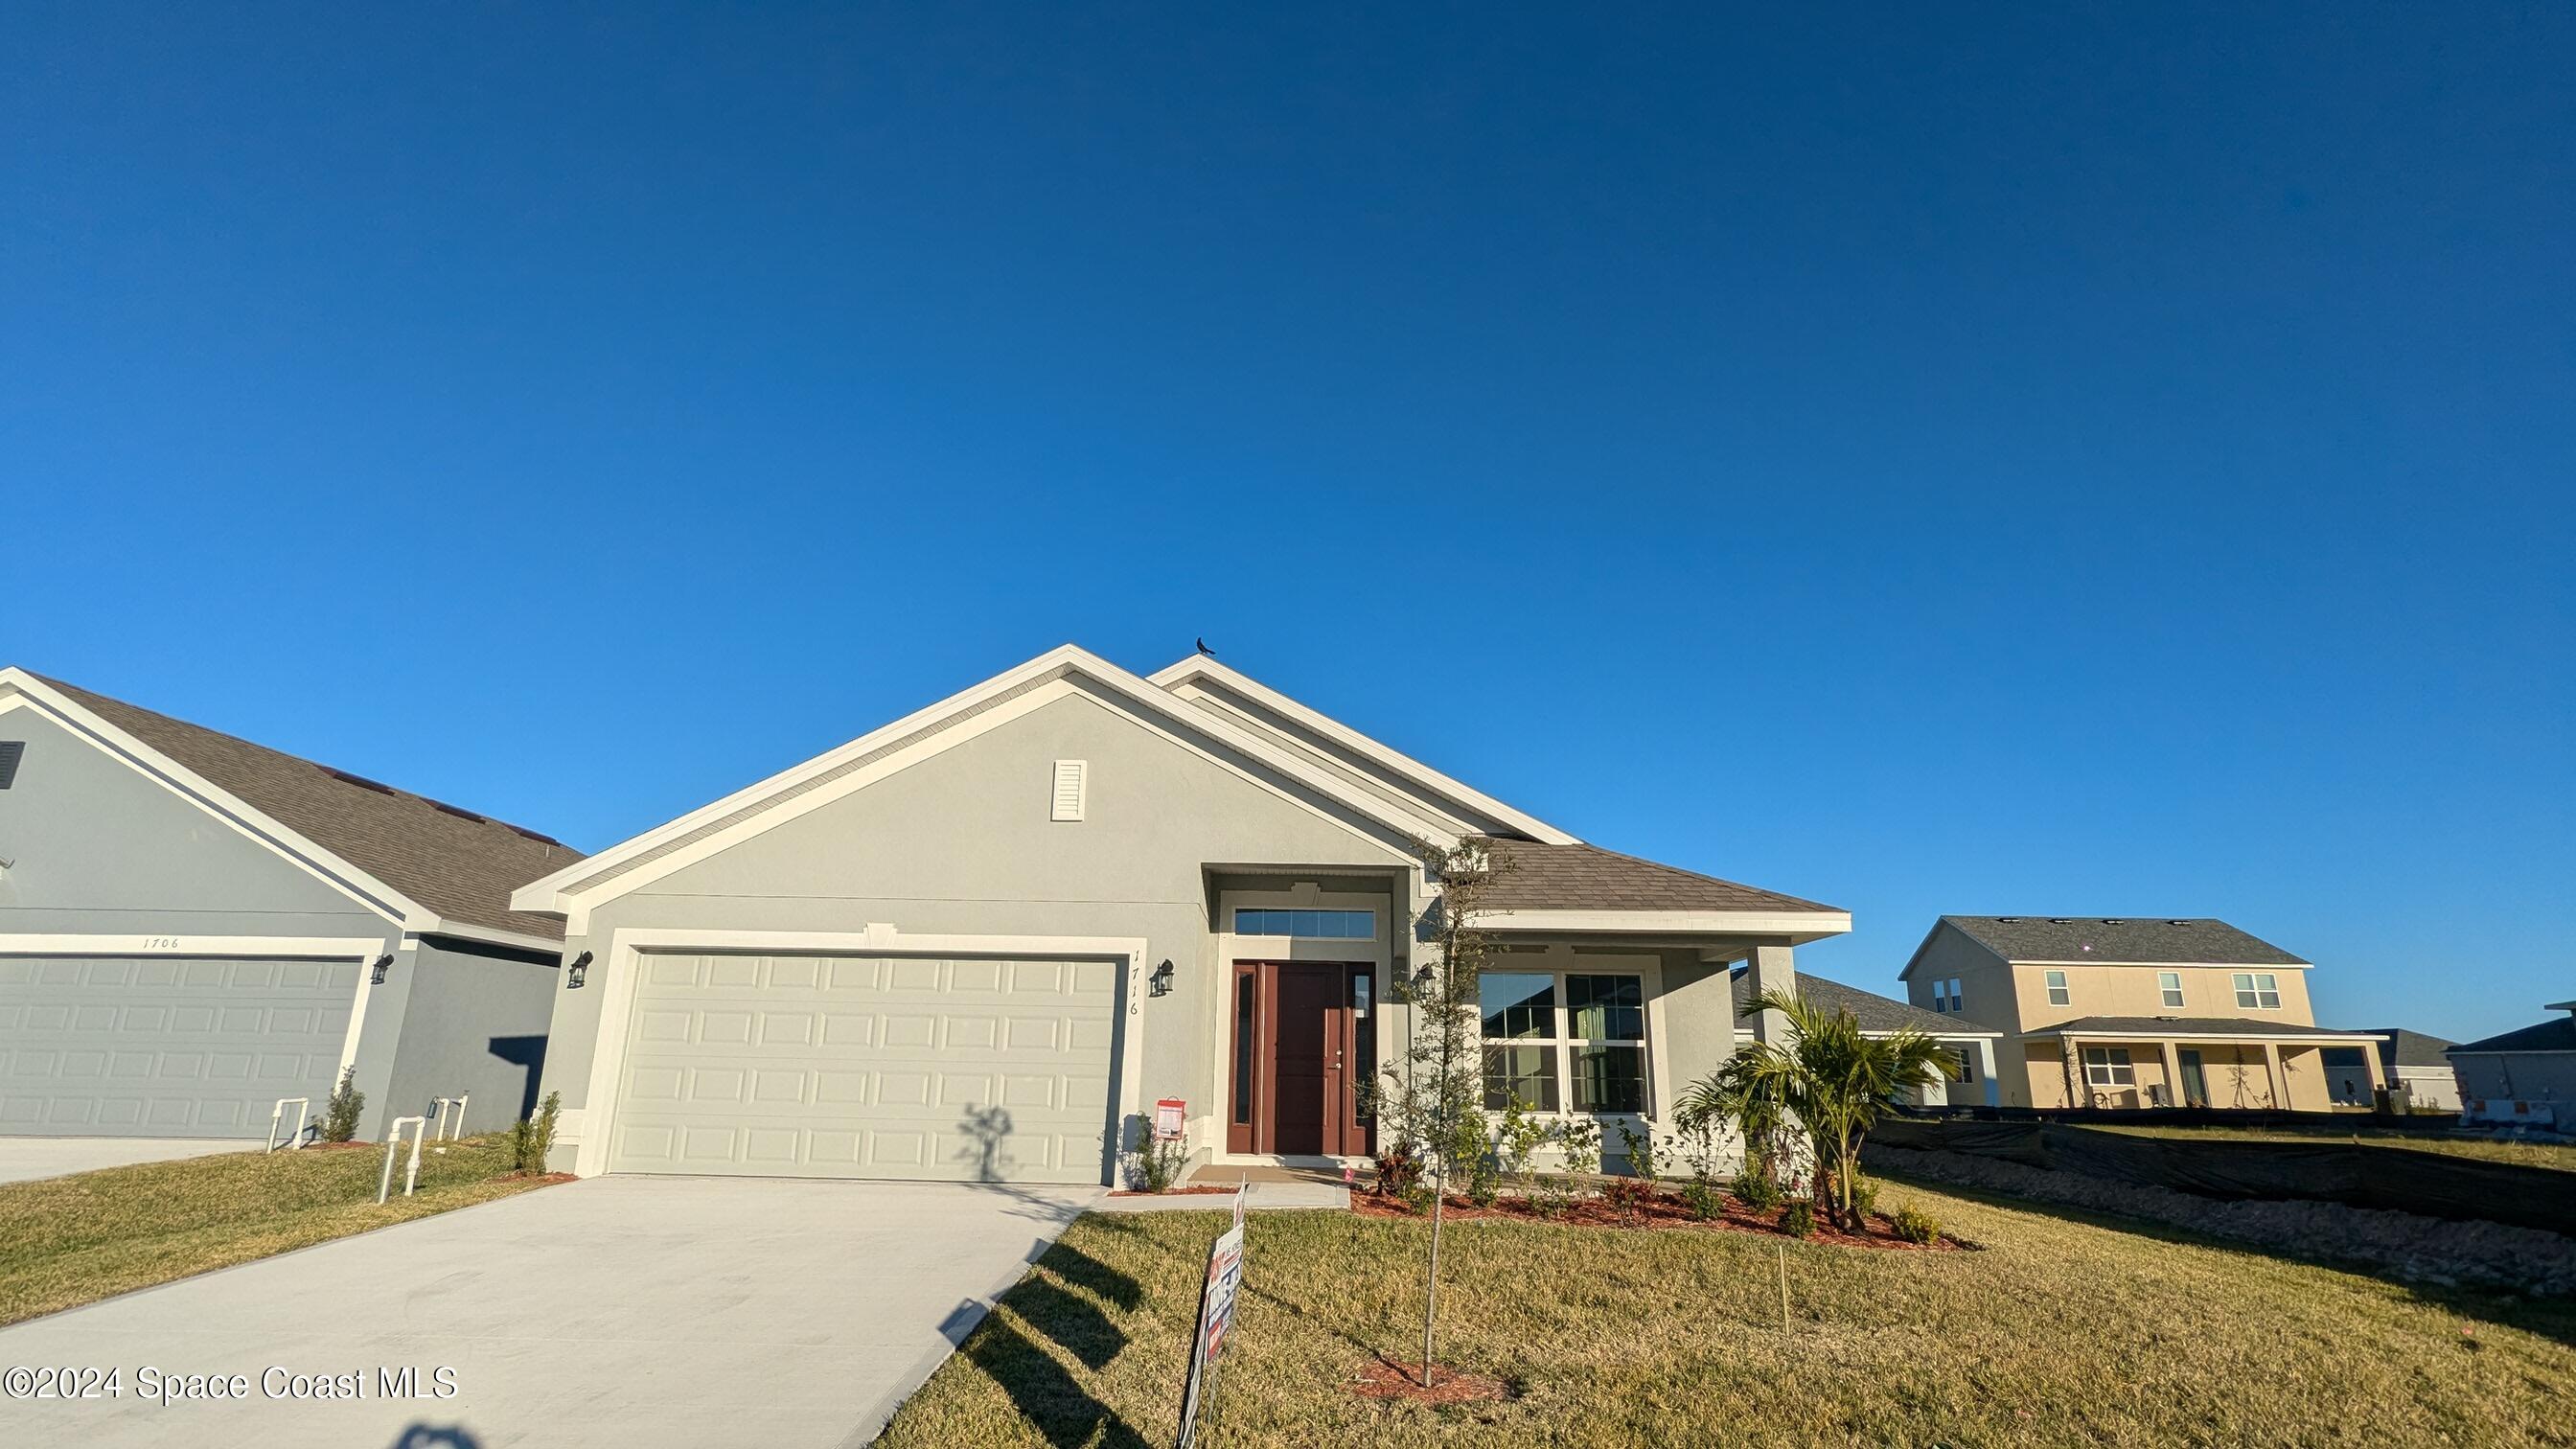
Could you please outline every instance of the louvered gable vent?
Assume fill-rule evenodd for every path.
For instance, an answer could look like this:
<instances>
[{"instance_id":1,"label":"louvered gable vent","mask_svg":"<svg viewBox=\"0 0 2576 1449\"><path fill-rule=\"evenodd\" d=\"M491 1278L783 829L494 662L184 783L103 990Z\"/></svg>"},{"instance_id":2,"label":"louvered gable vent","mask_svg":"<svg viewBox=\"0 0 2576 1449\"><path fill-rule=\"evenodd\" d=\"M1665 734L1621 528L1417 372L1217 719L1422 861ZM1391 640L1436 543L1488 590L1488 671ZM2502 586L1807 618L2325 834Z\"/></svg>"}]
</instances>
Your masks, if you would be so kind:
<instances>
[{"instance_id":1,"label":"louvered gable vent","mask_svg":"<svg viewBox=\"0 0 2576 1449\"><path fill-rule=\"evenodd\" d=\"M25 741L0 741L0 791L12 787L23 757L25 746Z\"/></svg>"},{"instance_id":2,"label":"louvered gable vent","mask_svg":"<svg viewBox=\"0 0 2576 1449\"><path fill-rule=\"evenodd\" d=\"M1051 820L1059 822L1079 822L1085 818L1087 787L1087 762L1080 760L1058 760L1054 762L1051 801Z\"/></svg>"}]
</instances>

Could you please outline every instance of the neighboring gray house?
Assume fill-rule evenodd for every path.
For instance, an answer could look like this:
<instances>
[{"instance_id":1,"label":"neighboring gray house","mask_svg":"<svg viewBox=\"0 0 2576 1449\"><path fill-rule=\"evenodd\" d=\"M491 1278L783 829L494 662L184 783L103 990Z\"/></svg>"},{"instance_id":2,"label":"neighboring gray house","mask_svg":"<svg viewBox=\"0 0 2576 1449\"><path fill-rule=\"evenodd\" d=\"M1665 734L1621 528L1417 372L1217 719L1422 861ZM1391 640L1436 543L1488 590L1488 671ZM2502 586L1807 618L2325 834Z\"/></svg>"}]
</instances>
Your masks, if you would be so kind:
<instances>
[{"instance_id":1,"label":"neighboring gray house","mask_svg":"<svg viewBox=\"0 0 2576 1449\"><path fill-rule=\"evenodd\" d=\"M1794 983L1793 947L1850 929L1844 911L1595 848L1201 656L1145 679L1068 645L517 891L516 908L565 917L567 959L544 1076L566 1105L556 1165L585 1175L614 1171L1105 1182L1137 1127L1165 1109L1186 1126L1193 1156L1237 1162L1321 1162L1366 1156L1374 1138L1360 1090L1401 1052L1407 1021L1390 988L1424 962L1424 922L1441 895L1413 843L1480 841L1506 866L1479 919L1504 945L1483 975L1488 1103L1519 1096L1547 1112L1652 1121L1734 1047L1729 967L1744 961L1765 984Z\"/></svg>"},{"instance_id":2,"label":"neighboring gray house","mask_svg":"<svg viewBox=\"0 0 2576 1449\"><path fill-rule=\"evenodd\" d=\"M2527 1027L2450 1048L2446 1054L2457 1074L2465 1117L2472 1121L2537 1127L2563 1131L2576 1130L2576 999L2551 1004L2546 1009L2569 1014Z\"/></svg>"},{"instance_id":3,"label":"neighboring gray house","mask_svg":"<svg viewBox=\"0 0 2576 1449\"><path fill-rule=\"evenodd\" d=\"M1954 1062L1950 1081L1924 1083L1907 1094L1917 1106L2000 1105L1995 1049L2004 1034L1953 1015L1936 1013L1817 976L1800 976L1796 989L1810 1004L1850 1013L1866 1037L1885 1037L1907 1029L1932 1037L1948 1050ZM1753 998L1747 970L1738 967L1733 974L1733 997L1739 1019ZM1739 1026L1738 1045L1751 1040L1753 1034Z\"/></svg>"},{"instance_id":4,"label":"neighboring gray house","mask_svg":"<svg viewBox=\"0 0 2576 1449\"><path fill-rule=\"evenodd\" d=\"M2378 1052L2391 1094L2419 1111L2454 1112L2461 1110L2462 1097L2457 1074L2447 1055L2456 1043L2398 1027L2371 1032L2384 1038Z\"/></svg>"},{"instance_id":5,"label":"neighboring gray house","mask_svg":"<svg viewBox=\"0 0 2576 1449\"><path fill-rule=\"evenodd\" d=\"M368 1099L359 1135L375 1138L391 1116L421 1113L432 1097L470 1094L469 1127L494 1128L520 1116L536 1086L560 955L560 920L510 910L509 890L579 855L543 836L14 668L0 669L0 1134L256 1137L266 1132L278 1098L310 1097L316 1117L344 1067Z\"/></svg>"}]
</instances>

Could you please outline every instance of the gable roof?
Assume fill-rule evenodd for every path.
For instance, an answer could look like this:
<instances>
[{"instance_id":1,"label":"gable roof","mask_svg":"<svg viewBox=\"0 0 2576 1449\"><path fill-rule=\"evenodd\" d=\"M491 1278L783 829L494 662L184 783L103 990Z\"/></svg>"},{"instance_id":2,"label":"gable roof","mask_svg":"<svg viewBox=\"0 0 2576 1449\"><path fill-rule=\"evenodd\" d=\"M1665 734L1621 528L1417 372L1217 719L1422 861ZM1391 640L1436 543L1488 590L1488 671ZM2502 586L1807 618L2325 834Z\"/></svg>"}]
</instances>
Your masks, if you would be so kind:
<instances>
[{"instance_id":1,"label":"gable roof","mask_svg":"<svg viewBox=\"0 0 2576 1449\"><path fill-rule=\"evenodd\" d=\"M2195 965L2307 966L2311 963L2215 918L1990 916L1945 915L1939 918L2010 962Z\"/></svg>"},{"instance_id":2,"label":"gable roof","mask_svg":"<svg viewBox=\"0 0 2576 1449\"><path fill-rule=\"evenodd\" d=\"M2450 1054L2482 1054L2576 1052L2576 1016L2563 1016L2529 1026L2449 1048Z\"/></svg>"},{"instance_id":3,"label":"gable roof","mask_svg":"<svg viewBox=\"0 0 2576 1449\"><path fill-rule=\"evenodd\" d=\"M548 837L22 669L17 672L300 838L303 843L380 884L439 920L429 926L458 925L560 941L561 921L509 908L509 893L527 880L580 858L580 853Z\"/></svg>"},{"instance_id":4,"label":"gable roof","mask_svg":"<svg viewBox=\"0 0 2576 1449\"><path fill-rule=\"evenodd\" d=\"M1492 839L1489 848L1500 869L1484 893L1484 908L1497 911L1580 910L1771 912L1837 912L1839 908L1654 862L1579 842L1561 845L1532 841Z\"/></svg>"},{"instance_id":5,"label":"gable roof","mask_svg":"<svg viewBox=\"0 0 2576 1449\"><path fill-rule=\"evenodd\" d=\"M637 873L701 844L763 828L754 822L840 781L867 780L870 769L924 748L938 748L937 738L1058 681L1079 679L1130 710L1140 723L1179 738L1194 737L1216 747L1221 765L1293 798L1327 801L1340 810L1345 825L1397 855L1410 856L1410 841L1455 839L1441 824L1380 794L1357 790L1348 781L1075 645L1065 644L831 750L519 888L511 897L516 910L572 913L588 909L582 899L604 899L639 882Z\"/></svg>"},{"instance_id":6,"label":"gable roof","mask_svg":"<svg viewBox=\"0 0 2576 1449\"><path fill-rule=\"evenodd\" d=\"M1818 1005L1849 1012L1865 1033L1881 1034L1910 1029L1930 1036L2002 1036L2001 1032L1961 1017L1926 1011L1916 1006L1803 972L1795 977L1797 993ZM1753 997L1748 969L1740 964L1731 970L1731 993L1736 1020L1741 1023Z\"/></svg>"},{"instance_id":7,"label":"gable roof","mask_svg":"<svg viewBox=\"0 0 2576 1449\"><path fill-rule=\"evenodd\" d=\"M1194 654L1148 676L1152 684L1208 705L1219 705L1256 719L1260 727L1301 749L1329 759L1333 768L1350 771L1464 827L1464 831L1514 836L1560 845L1579 843L1574 835L1493 798L1210 657Z\"/></svg>"},{"instance_id":8,"label":"gable roof","mask_svg":"<svg viewBox=\"0 0 2576 1449\"><path fill-rule=\"evenodd\" d=\"M2368 1034L2385 1037L2378 1050L2383 1067L2390 1070L2402 1067L2447 1068L2448 1062L2445 1053L2457 1044L2448 1040L2401 1028L2369 1029Z\"/></svg>"}]
</instances>

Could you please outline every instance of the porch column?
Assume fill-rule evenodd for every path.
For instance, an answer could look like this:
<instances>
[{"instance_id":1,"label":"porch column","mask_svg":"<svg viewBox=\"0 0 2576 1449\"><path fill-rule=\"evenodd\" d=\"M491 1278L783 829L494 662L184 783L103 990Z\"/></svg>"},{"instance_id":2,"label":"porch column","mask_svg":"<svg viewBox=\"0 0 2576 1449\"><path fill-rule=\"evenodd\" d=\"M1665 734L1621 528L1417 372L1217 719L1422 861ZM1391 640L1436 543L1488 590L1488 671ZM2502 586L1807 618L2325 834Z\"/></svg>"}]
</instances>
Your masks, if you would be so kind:
<instances>
[{"instance_id":1,"label":"porch column","mask_svg":"<svg viewBox=\"0 0 2576 1449\"><path fill-rule=\"evenodd\" d=\"M2182 1078L2177 1045L2172 1039L2165 1039L2160 1043L2165 1077L2165 1093L2168 1105L2178 1107L2187 1105L2182 1085Z\"/></svg>"},{"instance_id":2,"label":"porch column","mask_svg":"<svg viewBox=\"0 0 2576 1449\"><path fill-rule=\"evenodd\" d=\"M1794 992L1797 986L1792 947L1782 946L1756 946L1748 958L1748 983L1750 994L1756 996L1768 991ZM1788 1035L1787 1018L1777 1010L1765 1010L1755 1014L1752 1020L1756 1040L1765 1043L1785 1042Z\"/></svg>"},{"instance_id":3,"label":"porch column","mask_svg":"<svg viewBox=\"0 0 2576 1449\"><path fill-rule=\"evenodd\" d=\"M2278 1042L2267 1041L2262 1044L2271 1095L2271 1105L2274 1110L2288 1110L2289 1105Z\"/></svg>"},{"instance_id":4,"label":"porch column","mask_svg":"<svg viewBox=\"0 0 2576 1449\"><path fill-rule=\"evenodd\" d=\"M2000 1085L1996 1075L1996 1061L1993 1037L1981 1037L1976 1040L1983 1080L1983 1093L1986 1106L2000 1106Z\"/></svg>"}]
</instances>

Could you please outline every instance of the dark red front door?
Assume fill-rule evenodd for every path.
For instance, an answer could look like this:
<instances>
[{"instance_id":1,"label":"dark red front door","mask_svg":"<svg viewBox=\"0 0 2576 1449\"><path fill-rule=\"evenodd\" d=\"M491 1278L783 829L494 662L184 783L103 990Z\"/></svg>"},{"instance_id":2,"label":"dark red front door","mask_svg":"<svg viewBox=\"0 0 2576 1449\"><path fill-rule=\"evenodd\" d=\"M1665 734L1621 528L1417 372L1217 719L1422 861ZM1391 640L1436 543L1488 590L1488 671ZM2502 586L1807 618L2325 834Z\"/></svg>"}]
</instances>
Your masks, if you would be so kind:
<instances>
[{"instance_id":1,"label":"dark red front door","mask_svg":"<svg viewBox=\"0 0 2576 1449\"><path fill-rule=\"evenodd\" d=\"M1372 968L1362 963L1237 962L1233 971L1233 1031L1226 1141L1227 1151L1295 1156L1367 1155L1373 1148L1373 1129L1360 1113L1360 1090L1373 1069L1373 1033L1366 1012Z\"/></svg>"},{"instance_id":2,"label":"dark red front door","mask_svg":"<svg viewBox=\"0 0 2576 1449\"><path fill-rule=\"evenodd\" d=\"M1284 964L1272 968L1274 1010L1271 1014L1272 1152L1285 1155L1320 1155L1328 1151L1327 1130L1339 1092L1340 1063L1335 1028L1342 1013L1344 967Z\"/></svg>"}]
</instances>

